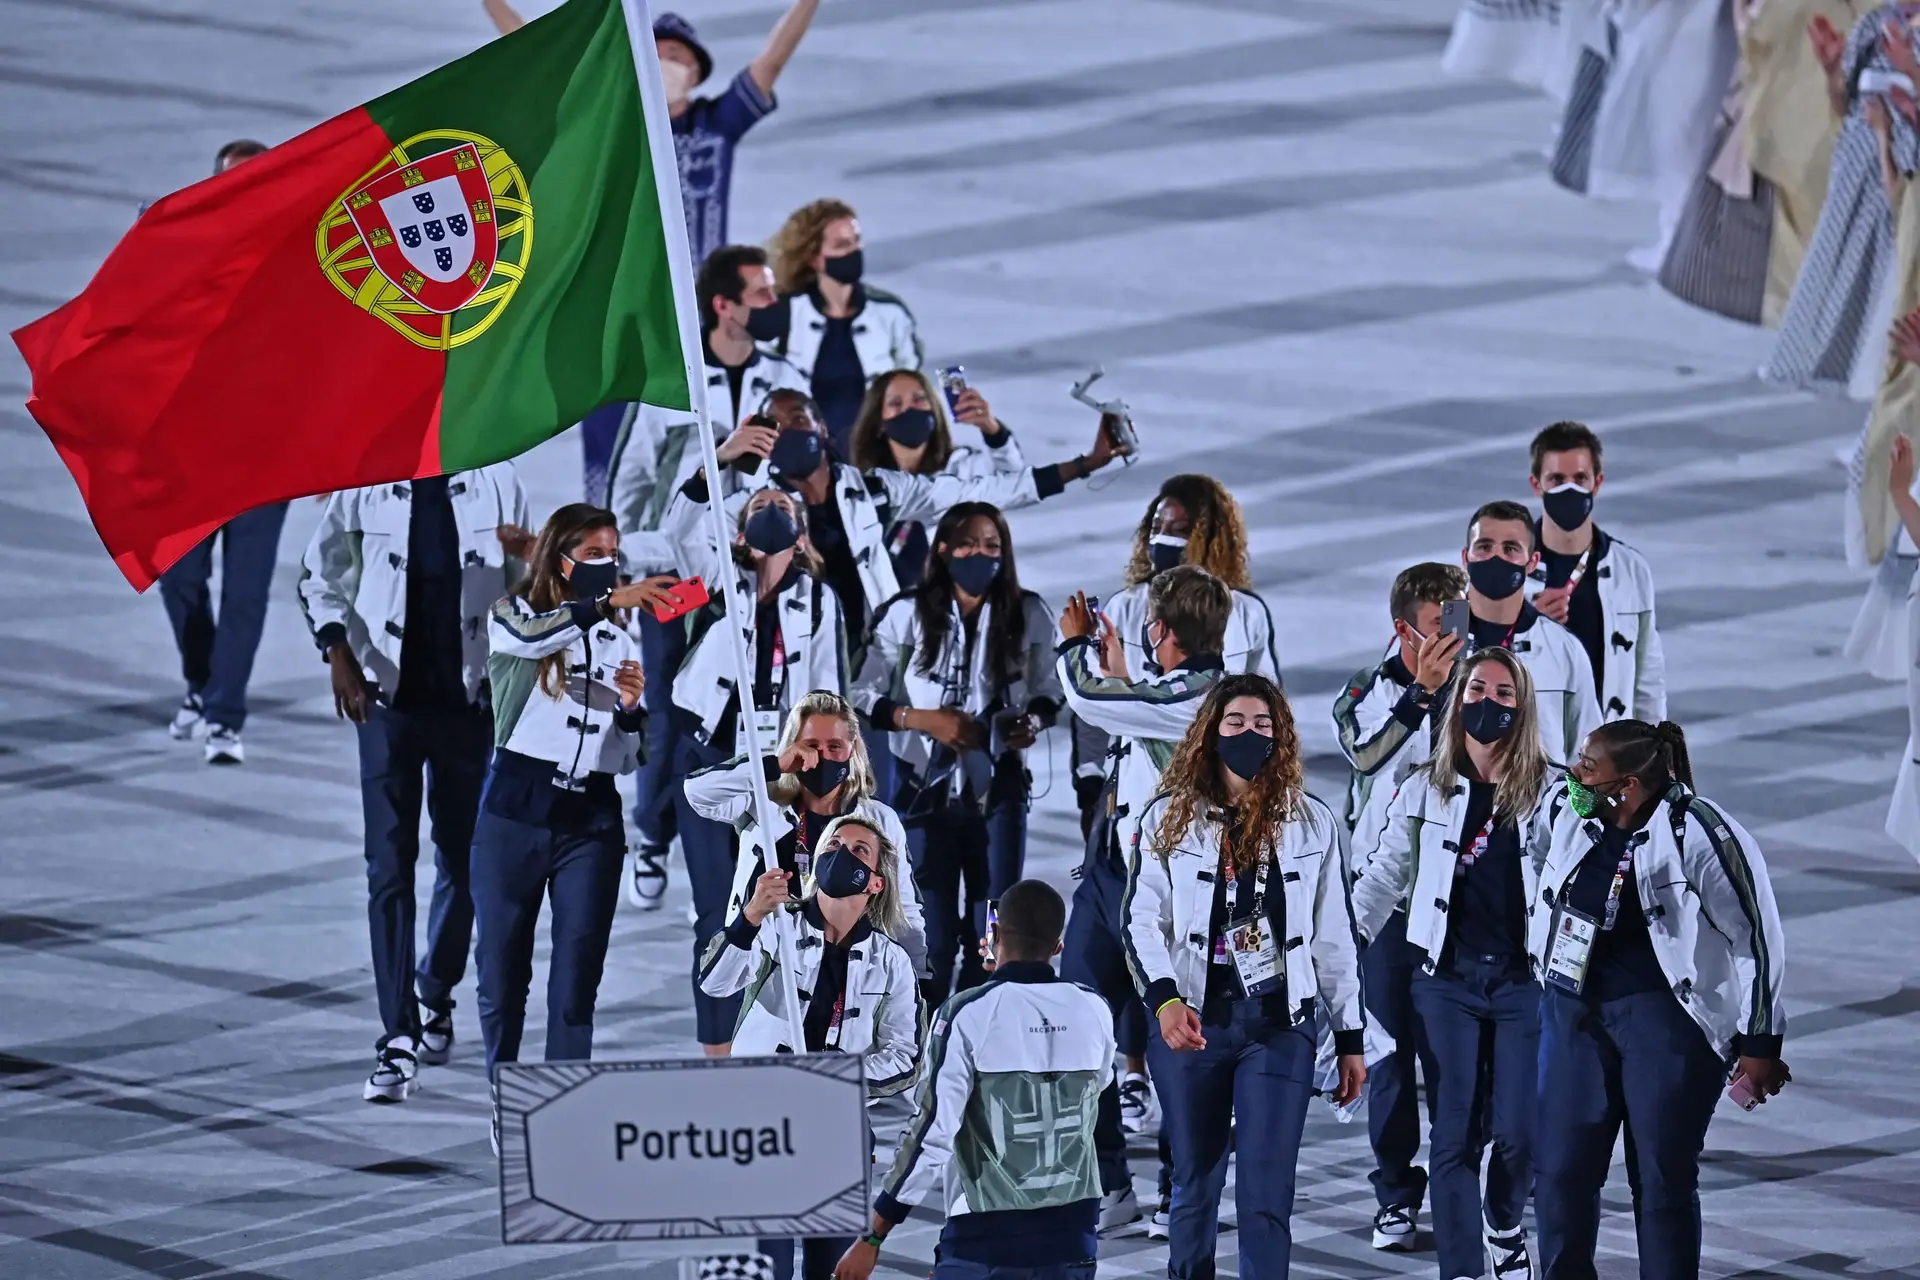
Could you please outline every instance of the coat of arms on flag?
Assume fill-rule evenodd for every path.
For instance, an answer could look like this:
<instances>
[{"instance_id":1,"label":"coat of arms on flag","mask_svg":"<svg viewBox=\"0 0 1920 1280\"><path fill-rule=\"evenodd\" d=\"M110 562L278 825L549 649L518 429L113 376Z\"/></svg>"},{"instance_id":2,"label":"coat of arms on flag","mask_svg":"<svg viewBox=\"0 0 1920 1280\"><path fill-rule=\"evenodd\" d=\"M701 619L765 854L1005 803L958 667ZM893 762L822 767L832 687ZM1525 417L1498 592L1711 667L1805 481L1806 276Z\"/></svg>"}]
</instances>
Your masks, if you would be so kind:
<instances>
[{"instance_id":1,"label":"coat of arms on flag","mask_svg":"<svg viewBox=\"0 0 1920 1280\"><path fill-rule=\"evenodd\" d=\"M523 176L503 149L479 135L450 130L410 137L342 196L318 228L316 247L322 271L348 298L423 346L446 350L479 336L510 299L531 254L533 209Z\"/></svg>"}]
</instances>

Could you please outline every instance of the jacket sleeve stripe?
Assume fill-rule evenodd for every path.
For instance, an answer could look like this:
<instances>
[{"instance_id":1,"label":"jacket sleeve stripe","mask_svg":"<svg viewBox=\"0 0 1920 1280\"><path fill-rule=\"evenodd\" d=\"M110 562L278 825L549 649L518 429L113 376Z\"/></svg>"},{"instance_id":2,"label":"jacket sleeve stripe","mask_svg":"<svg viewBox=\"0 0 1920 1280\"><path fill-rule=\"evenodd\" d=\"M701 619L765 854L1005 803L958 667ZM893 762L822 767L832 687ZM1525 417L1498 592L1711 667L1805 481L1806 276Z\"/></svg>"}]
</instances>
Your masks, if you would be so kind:
<instances>
[{"instance_id":1,"label":"jacket sleeve stripe","mask_svg":"<svg viewBox=\"0 0 1920 1280\"><path fill-rule=\"evenodd\" d=\"M1756 966L1751 995L1751 1007L1745 1030L1750 1034L1772 1034L1773 993L1771 989L1770 952L1765 922L1760 909L1751 866L1730 825L1707 801L1695 797L1687 810L1699 820L1733 889L1748 923L1751 947ZM1724 841L1718 834L1723 831L1727 833Z\"/></svg>"},{"instance_id":2,"label":"jacket sleeve stripe","mask_svg":"<svg viewBox=\"0 0 1920 1280\"><path fill-rule=\"evenodd\" d=\"M1129 924L1143 863L1140 838L1136 835L1129 853L1129 872L1120 908L1120 933L1125 959L1136 989L1144 1000L1152 980L1138 954ZM1141 815L1139 830L1145 832L1149 820L1159 806L1150 802Z\"/></svg>"},{"instance_id":3,"label":"jacket sleeve stripe","mask_svg":"<svg viewBox=\"0 0 1920 1280\"><path fill-rule=\"evenodd\" d=\"M1364 775L1372 775L1391 761L1411 734L1411 729L1397 717L1389 716L1375 733L1363 740L1356 712L1358 706L1372 691L1378 680L1378 670L1374 669L1355 676L1342 691L1334 705L1333 715L1342 748L1354 769Z\"/></svg>"},{"instance_id":4,"label":"jacket sleeve stripe","mask_svg":"<svg viewBox=\"0 0 1920 1280\"><path fill-rule=\"evenodd\" d=\"M522 613L514 596L503 596L493 605L493 620L514 638L524 642L534 642L546 637L561 629L577 626L577 617L568 605L543 614Z\"/></svg>"}]
</instances>

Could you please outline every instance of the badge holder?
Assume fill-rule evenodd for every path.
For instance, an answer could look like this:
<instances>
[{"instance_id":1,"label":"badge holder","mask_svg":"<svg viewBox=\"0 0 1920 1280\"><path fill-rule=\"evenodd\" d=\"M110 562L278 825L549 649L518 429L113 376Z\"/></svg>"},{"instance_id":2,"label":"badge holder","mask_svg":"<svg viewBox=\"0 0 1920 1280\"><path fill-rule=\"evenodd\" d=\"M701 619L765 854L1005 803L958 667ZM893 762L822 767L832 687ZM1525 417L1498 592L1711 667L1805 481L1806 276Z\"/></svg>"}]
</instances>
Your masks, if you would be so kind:
<instances>
[{"instance_id":1,"label":"badge holder","mask_svg":"<svg viewBox=\"0 0 1920 1280\"><path fill-rule=\"evenodd\" d=\"M1243 998L1257 998L1272 994L1284 988L1284 974L1279 949L1269 921L1263 912L1257 911L1251 915L1228 921L1222 935L1227 954L1232 961Z\"/></svg>"},{"instance_id":2,"label":"badge holder","mask_svg":"<svg viewBox=\"0 0 1920 1280\"><path fill-rule=\"evenodd\" d=\"M1592 917L1563 904L1556 911L1544 974L1547 983L1572 995L1579 995L1583 990L1594 942L1600 929L1600 923Z\"/></svg>"},{"instance_id":3,"label":"badge holder","mask_svg":"<svg viewBox=\"0 0 1920 1280\"><path fill-rule=\"evenodd\" d=\"M782 728L783 716L779 709L756 709L753 714L756 738L770 750L774 744L778 742Z\"/></svg>"}]
</instances>

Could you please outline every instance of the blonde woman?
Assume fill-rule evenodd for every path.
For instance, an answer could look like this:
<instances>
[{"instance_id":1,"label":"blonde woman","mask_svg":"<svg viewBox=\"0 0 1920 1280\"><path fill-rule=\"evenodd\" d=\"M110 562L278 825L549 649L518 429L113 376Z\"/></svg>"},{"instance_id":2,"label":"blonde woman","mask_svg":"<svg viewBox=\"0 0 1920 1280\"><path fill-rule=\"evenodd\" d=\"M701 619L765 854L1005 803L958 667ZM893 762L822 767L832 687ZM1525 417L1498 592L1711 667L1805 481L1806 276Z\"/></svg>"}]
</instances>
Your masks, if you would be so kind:
<instances>
[{"instance_id":1,"label":"blonde woman","mask_svg":"<svg viewBox=\"0 0 1920 1280\"><path fill-rule=\"evenodd\" d=\"M1528 904L1532 899L1533 865L1524 853L1551 774L1537 727L1534 691L1527 667L1506 648L1488 648L1469 656L1458 674L1431 760L1408 777L1385 812L1385 825L1352 890L1354 910L1362 937L1376 936L1403 900L1407 902L1407 940L1426 955L1412 982L1413 1007L1421 1020L1435 1072L1429 1151L1429 1189L1440 1278L1521 1276L1532 1274L1522 1217L1530 1192L1541 992L1527 961ZM1480 1175L1485 1131L1490 1130L1494 1154L1483 1204Z\"/></svg>"},{"instance_id":2,"label":"blonde woman","mask_svg":"<svg viewBox=\"0 0 1920 1280\"><path fill-rule=\"evenodd\" d=\"M752 993L733 1046L740 1055L829 1051L864 1055L869 1097L884 1097L905 1089L918 1066L921 1013L917 971L906 951L892 939L904 930L899 849L876 824L858 815L836 818L822 833L812 887L798 903L792 902L793 873L776 866L757 876L752 894L712 948L701 979L706 990L716 996ZM802 994L800 1016L805 1044L793 1045L781 982L773 980L774 967L782 962L777 929L791 930L794 944L787 952L796 991ZM801 1251L804 1280L827 1280L853 1239L807 1239ZM776 1273L792 1276L793 1241L760 1240L760 1251L774 1260Z\"/></svg>"},{"instance_id":3,"label":"blonde woman","mask_svg":"<svg viewBox=\"0 0 1920 1280\"><path fill-rule=\"evenodd\" d=\"M906 833L897 814L876 797L874 777L854 706L832 691L815 690L803 696L788 713L773 754L762 765L781 829L769 841L757 826L751 761L742 755L687 777L683 793L694 815L732 829L738 846L721 920L731 920L741 912L766 870L782 869L797 890L812 878L826 829L838 818L855 814L878 829L894 848L907 848ZM917 975L924 967L926 947L922 907L913 879L909 875L895 881L900 917L889 921L890 937L906 949ZM716 1016L717 1032L703 1023L701 1039L711 1056L728 1053L738 1006L709 996L702 982L702 993ZM696 979L722 940L717 928L697 962Z\"/></svg>"},{"instance_id":4,"label":"blonde woman","mask_svg":"<svg viewBox=\"0 0 1920 1280\"><path fill-rule=\"evenodd\" d=\"M789 712L814 689L841 690L850 678L845 627L837 595L825 581L822 564L809 539L805 503L778 489L754 491L738 512L732 545L715 547L704 504L674 503L665 528L676 544L680 569L709 583L712 602L685 620L686 655L673 677L672 708L676 777L720 764L746 748L739 721L743 713L754 717L763 749L769 746ZM695 909L694 966L730 916L728 897L735 861L734 832L704 818L688 800L676 818ZM750 698L741 698L719 585L729 573L735 576L741 596L754 602L753 618L738 623L755 674ZM705 1046L727 1043L737 1011L730 1003L713 1001L701 991L696 977L694 986L697 1036Z\"/></svg>"},{"instance_id":5,"label":"blonde woman","mask_svg":"<svg viewBox=\"0 0 1920 1280\"><path fill-rule=\"evenodd\" d=\"M897 296L865 284L861 226L854 210L841 200L829 198L814 201L793 212L769 245L786 331L774 341L775 348L809 379L811 392L826 422L831 444L843 456L870 377L882 371L901 368L919 369L923 355L912 314Z\"/></svg>"},{"instance_id":6,"label":"blonde woman","mask_svg":"<svg viewBox=\"0 0 1920 1280\"><path fill-rule=\"evenodd\" d=\"M1290 709L1277 684L1261 675L1237 674L1216 682L1162 774L1162 789L1137 818L1122 918L1129 965L1157 1026L1147 1049L1173 1165L1168 1274L1212 1275L1221 1195L1232 1128L1259 1138L1240 1142L1236 1156L1240 1275L1263 1278L1287 1275L1298 1150L1315 1077L1317 1021L1329 1020L1338 1057L1337 1106L1356 1100L1365 1079L1361 986L1336 822L1326 805L1306 793L1300 741Z\"/></svg>"},{"instance_id":7,"label":"blonde woman","mask_svg":"<svg viewBox=\"0 0 1920 1280\"><path fill-rule=\"evenodd\" d=\"M955 442L942 395L926 375L916 370L901 369L880 375L869 385L848 444L852 465L864 472L884 470L927 476L943 474L966 478L1018 471L1028 465L1013 433L997 421L982 394L970 386L959 395L953 420L978 428L985 447ZM901 590L912 590L925 578L929 546L926 528L922 521L900 521L886 530L886 545Z\"/></svg>"}]
</instances>

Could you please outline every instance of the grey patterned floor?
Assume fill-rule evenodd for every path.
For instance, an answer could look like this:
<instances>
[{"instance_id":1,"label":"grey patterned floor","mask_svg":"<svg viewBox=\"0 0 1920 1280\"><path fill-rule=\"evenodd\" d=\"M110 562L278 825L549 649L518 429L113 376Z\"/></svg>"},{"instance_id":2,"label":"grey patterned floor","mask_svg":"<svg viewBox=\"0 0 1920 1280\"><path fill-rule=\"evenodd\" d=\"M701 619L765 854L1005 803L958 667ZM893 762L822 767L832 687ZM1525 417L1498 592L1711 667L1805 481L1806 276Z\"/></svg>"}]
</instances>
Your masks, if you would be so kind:
<instances>
[{"instance_id":1,"label":"grey patterned floor","mask_svg":"<svg viewBox=\"0 0 1920 1280\"><path fill-rule=\"evenodd\" d=\"M1677 715L1695 734L1704 786L1763 840L1789 927L1792 1091L1756 1115L1723 1114L1709 1137L1707 1271L1711 1276L1920 1276L1920 1119L1910 1065L1920 1022L1920 870L1879 831L1906 725L1899 689L1870 683L1837 654L1861 586L1839 557L1837 448L1859 428L1857 407L1780 397L1751 379L1766 339L1666 300L1618 263L1651 230L1651 210L1579 204L1544 180L1545 104L1506 88L1441 80L1444 0L831 0L738 171L737 231L757 238L802 200L841 193L865 213L873 276L913 302L936 359L963 361L1038 459L1078 452L1087 424L1063 398L1067 379L1103 359L1148 432L1149 457L1128 473L1015 518L1024 576L1047 595L1114 585L1126 530L1164 473L1204 468L1240 493L1323 789L1339 785L1326 713L1336 685L1383 643L1386 583L1410 560L1455 554L1463 517L1484 498L1524 495L1525 438L1547 419L1585 417L1610 445L1603 521L1648 552L1658 576ZM650 1265L637 1248L502 1249L466 997L462 1056L402 1109L358 1101L375 1026L365 940L355 759L288 594L313 503L290 518L243 771L209 771L160 728L179 693L159 601L131 596L101 552L66 476L30 421L0 409L0 593L6 600L0 736L0 1276L265 1280L634 1274ZM74 292L143 200L197 176L229 136L283 137L472 47L488 29L468 0L0 0L0 321L11 329ZM606 1056L685 1051L691 1038L682 896L669 912L619 917L598 1036ZM1296 1259L1300 1275L1433 1274L1432 1254L1388 1261L1367 1249L1364 1139L1316 1117L1302 1164ZM727 69L752 55L776 8L692 3ZM1057 758L1035 820L1034 865L1065 878L1069 789ZM539 505L573 497L575 454L563 440L525 463ZM1126 1239L1106 1249L1105 1275L1155 1274L1160 1252ZM891 1258L899 1271L925 1268L934 1226L913 1222ZM1604 1236L1605 1274L1632 1275L1631 1239L1616 1216ZM19 403L25 375L11 349L0 355L0 402Z\"/></svg>"}]
</instances>

